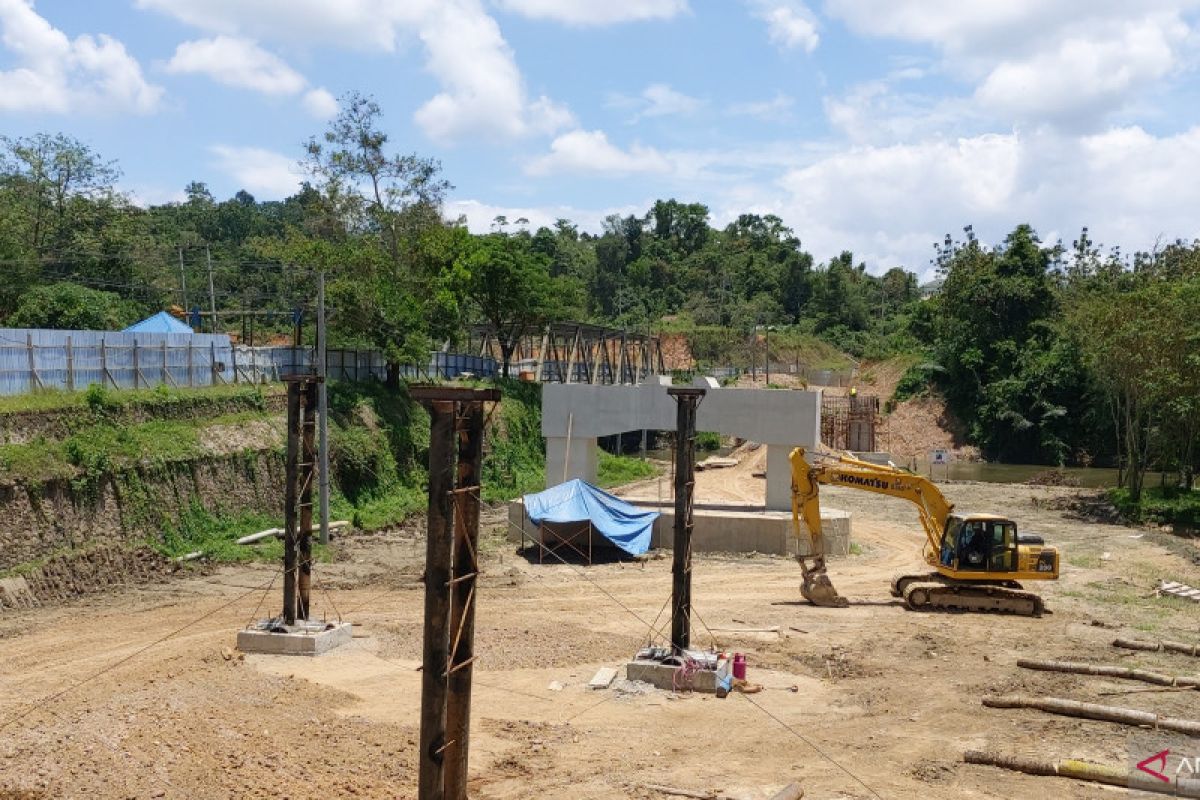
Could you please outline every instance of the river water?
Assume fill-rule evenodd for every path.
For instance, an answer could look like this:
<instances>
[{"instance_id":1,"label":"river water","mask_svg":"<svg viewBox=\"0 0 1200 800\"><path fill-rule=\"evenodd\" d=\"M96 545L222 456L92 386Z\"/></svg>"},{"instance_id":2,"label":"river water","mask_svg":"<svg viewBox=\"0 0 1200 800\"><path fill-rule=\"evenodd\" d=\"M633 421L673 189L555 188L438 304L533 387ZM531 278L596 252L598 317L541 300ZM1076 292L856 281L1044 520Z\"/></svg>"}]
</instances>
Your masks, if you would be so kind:
<instances>
[{"instance_id":1,"label":"river water","mask_svg":"<svg viewBox=\"0 0 1200 800\"><path fill-rule=\"evenodd\" d=\"M931 474L934 480L955 480L1003 483L1023 483L1033 476L1052 468L1042 465L1022 465L979 462L952 462L947 465L934 465L931 473L928 461L918 461L915 465L916 471L927 476ZM1116 487L1118 483L1118 470L1103 468L1065 467L1060 470L1083 487L1098 488ZM1157 483L1159 476L1147 474L1146 485L1153 485ZM913 468L912 463L903 463L898 465Z\"/></svg>"},{"instance_id":2,"label":"river water","mask_svg":"<svg viewBox=\"0 0 1200 800\"><path fill-rule=\"evenodd\" d=\"M931 474L929 462L920 460L916 462L897 462L898 466L912 469L935 480L974 481L997 483L1024 483L1034 476L1053 468L1043 465L1027 465L958 461L945 465L934 465ZM1118 470L1106 468L1065 467L1060 470L1084 488L1109 488L1118 486ZM666 461L672 460L672 453L668 448L647 451L647 456ZM723 447L718 450L697 453L697 461L712 455L726 456L733 448ZM1158 473L1147 473L1145 481L1147 486L1157 485L1160 477ZM626 454L637 456L637 449L630 449Z\"/></svg>"}]
</instances>

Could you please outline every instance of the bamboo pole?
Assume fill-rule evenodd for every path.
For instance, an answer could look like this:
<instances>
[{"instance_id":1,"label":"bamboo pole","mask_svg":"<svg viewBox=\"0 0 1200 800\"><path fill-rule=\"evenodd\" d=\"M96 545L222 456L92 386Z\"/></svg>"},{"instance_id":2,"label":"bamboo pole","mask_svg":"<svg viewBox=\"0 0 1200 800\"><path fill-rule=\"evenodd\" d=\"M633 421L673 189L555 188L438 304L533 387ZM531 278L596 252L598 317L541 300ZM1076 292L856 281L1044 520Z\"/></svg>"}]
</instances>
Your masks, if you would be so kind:
<instances>
[{"instance_id":1,"label":"bamboo pole","mask_svg":"<svg viewBox=\"0 0 1200 800\"><path fill-rule=\"evenodd\" d=\"M1145 670L1111 666L1048 660L1019 659L1017 663L1019 667L1033 670L1080 674L1140 681L1163 686L1200 688L1200 677L1176 677Z\"/></svg>"},{"instance_id":2,"label":"bamboo pole","mask_svg":"<svg viewBox=\"0 0 1200 800\"><path fill-rule=\"evenodd\" d=\"M1129 773L1120 768L1070 759L1050 762L1019 756L1009 756L977 751L968 751L963 755L966 763L993 766L1039 776L1053 776L1085 781L1185 798L1200 798L1200 781L1178 778L1171 782L1164 782L1153 777Z\"/></svg>"},{"instance_id":3,"label":"bamboo pole","mask_svg":"<svg viewBox=\"0 0 1200 800\"><path fill-rule=\"evenodd\" d=\"M1154 713L1075 701L1059 698L1010 695L1008 696L985 696L982 701L984 706L994 708L1027 708L1060 715L1178 732L1200 737L1200 721L1161 716Z\"/></svg>"},{"instance_id":4,"label":"bamboo pole","mask_svg":"<svg viewBox=\"0 0 1200 800\"><path fill-rule=\"evenodd\" d=\"M1144 651L1159 651L1174 652L1191 656L1200 657L1200 644L1187 644L1169 641L1150 641L1122 639L1118 638L1112 642L1113 647Z\"/></svg>"}]
</instances>

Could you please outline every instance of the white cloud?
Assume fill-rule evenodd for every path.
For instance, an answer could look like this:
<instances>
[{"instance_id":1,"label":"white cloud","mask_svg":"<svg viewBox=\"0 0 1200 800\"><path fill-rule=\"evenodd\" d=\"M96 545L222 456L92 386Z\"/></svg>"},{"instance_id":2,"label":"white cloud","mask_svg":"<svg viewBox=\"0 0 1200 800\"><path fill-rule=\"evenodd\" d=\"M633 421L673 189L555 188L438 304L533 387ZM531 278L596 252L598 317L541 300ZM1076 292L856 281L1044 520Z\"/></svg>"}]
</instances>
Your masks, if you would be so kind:
<instances>
[{"instance_id":1,"label":"white cloud","mask_svg":"<svg viewBox=\"0 0 1200 800\"><path fill-rule=\"evenodd\" d=\"M162 89L145 81L139 64L125 49L122 43L106 35L81 35L72 40L35 12L31 0L0 0L0 39L17 66L0 72L0 111L41 111L59 113L118 111L149 113L156 109L163 93Z\"/></svg>"},{"instance_id":2,"label":"white cloud","mask_svg":"<svg viewBox=\"0 0 1200 800\"><path fill-rule=\"evenodd\" d=\"M800 47L809 53L813 52L819 44L815 18L809 9L800 0L749 0L751 6L755 15L767 24L769 39L777 46L788 49Z\"/></svg>"},{"instance_id":3,"label":"white cloud","mask_svg":"<svg viewBox=\"0 0 1200 800\"><path fill-rule=\"evenodd\" d=\"M518 13L531 18L546 19L573 25L604 25L616 23L657 19L668 19L686 11L688 7L687 0L495 0L496 4L504 10Z\"/></svg>"},{"instance_id":4,"label":"white cloud","mask_svg":"<svg viewBox=\"0 0 1200 800\"><path fill-rule=\"evenodd\" d=\"M161 12L200 29L226 35L246 35L256 39L305 43L323 43L360 50L393 51L411 26L440 4L439 0L282 0L134 0L139 9Z\"/></svg>"},{"instance_id":5,"label":"white cloud","mask_svg":"<svg viewBox=\"0 0 1200 800\"><path fill-rule=\"evenodd\" d=\"M628 122L633 123L644 118L692 114L705 105L704 101L678 91L664 83L649 84L637 97L614 93L608 97L607 105L612 108L631 110L635 112Z\"/></svg>"},{"instance_id":6,"label":"white cloud","mask_svg":"<svg viewBox=\"0 0 1200 800\"><path fill-rule=\"evenodd\" d=\"M626 151L610 143L604 131L575 130L558 137L551 144L551 152L528 163L525 170L532 175L545 175L569 173L593 173L610 176L636 174L663 174L673 170L670 160L656 149L635 144Z\"/></svg>"},{"instance_id":7,"label":"white cloud","mask_svg":"<svg viewBox=\"0 0 1200 800\"><path fill-rule=\"evenodd\" d=\"M663 83L655 83L647 87L642 93L642 97L648 105L640 112L640 117L654 117L674 115L684 115L693 113L703 105L703 101L677 91Z\"/></svg>"},{"instance_id":8,"label":"white cloud","mask_svg":"<svg viewBox=\"0 0 1200 800\"><path fill-rule=\"evenodd\" d=\"M334 116L338 111L338 103L335 97L327 90L323 88L318 88L307 91L302 99L302 105L312 116L322 119L327 119Z\"/></svg>"},{"instance_id":9,"label":"white cloud","mask_svg":"<svg viewBox=\"0 0 1200 800\"><path fill-rule=\"evenodd\" d=\"M771 167L761 166L754 181L740 183L736 196L701 179L681 193L714 203L713 220L721 221L747 211L779 214L820 261L849 248L877 274L897 265L929 274L934 243L970 224L986 243L997 243L1019 223L1032 222L1049 242L1060 233L1068 238L1086 225L1105 246L1120 245L1125 252L1149 248L1160 238L1200 238L1200 224L1191 211L1200 203L1200 125L1174 136L1155 136L1135 125L1082 136L1045 129L1030 133L984 134L956 139L935 137L913 143L851 146L823 154L810 153L808 163L785 169L780 180L770 182Z\"/></svg>"},{"instance_id":10,"label":"white cloud","mask_svg":"<svg viewBox=\"0 0 1200 800\"><path fill-rule=\"evenodd\" d=\"M1166 18L1159 20L1144 20L1119 27L1107 37L1066 37L1055 46L1022 59L1005 60L998 63L974 94L981 105L1020 118L1057 120L1069 125L1089 122L1135 98L1137 90L1161 79L1173 69L1188 35L1188 26L1177 18Z\"/></svg>"},{"instance_id":11,"label":"white cloud","mask_svg":"<svg viewBox=\"0 0 1200 800\"><path fill-rule=\"evenodd\" d=\"M306 84L305 78L276 56L268 52L249 39L222 35L213 38L184 42L178 45L174 55L165 67L167 72L175 74L203 74L224 85L254 90L266 94L292 95L300 92Z\"/></svg>"},{"instance_id":12,"label":"white cloud","mask_svg":"<svg viewBox=\"0 0 1200 800\"><path fill-rule=\"evenodd\" d=\"M930 45L942 55L941 71L974 87L974 98L980 111L1004 122L1049 123L1076 130L1099 130L1113 116L1137 103L1142 95L1166 77L1187 67L1195 32L1183 17L1200 6L1200 0L1063 0L1051 4L1034 0L981 0L967 4L954 0L827 0L825 12L845 22L856 33Z\"/></svg>"},{"instance_id":13,"label":"white cloud","mask_svg":"<svg viewBox=\"0 0 1200 800\"><path fill-rule=\"evenodd\" d=\"M530 97L511 50L495 20L486 12L481 0L256 0L136 0L139 7L167 13L189 24L225 35L297 42L315 46L332 44L354 50L393 51L405 40L413 38L423 44L427 55L426 68L440 84L440 90L417 110L414 118L429 138L444 144L468 138L506 139L556 132L575 124L567 107L544 96Z\"/></svg>"},{"instance_id":14,"label":"white cloud","mask_svg":"<svg viewBox=\"0 0 1200 800\"><path fill-rule=\"evenodd\" d=\"M747 116L769 121L774 120L780 120L788 117L795 104L795 99L781 92L768 100L742 102L731 105L726 112L729 116Z\"/></svg>"},{"instance_id":15,"label":"white cloud","mask_svg":"<svg viewBox=\"0 0 1200 800\"><path fill-rule=\"evenodd\" d=\"M585 209L569 206L515 206L490 204L474 199L463 199L449 202L443 207L446 218L453 220L461 216L466 218L468 227L474 233L485 233L491 231L493 220L500 215L505 216L511 224L522 218L529 220L528 229L535 230L541 227L553 227L558 219L567 219L583 232L601 233L605 218L613 214L624 216L644 213L646 208L652 201L648 200L642 204L617 206L600 209Z\"/></svg>"},{"instance_id":16,"label":"white cloud","mask_svg":"<svg viewBox=\"0 0 1200 800\"><path fill-rule=\"evenodd\" d=\"M216 158L215 166L235 180L240 187L256 195L264 195L269 199L281 199L291 195L297 191L302 178L295 159L264 148L222 145L218 144L208 148Z\"/></svg>"}]
</instances>

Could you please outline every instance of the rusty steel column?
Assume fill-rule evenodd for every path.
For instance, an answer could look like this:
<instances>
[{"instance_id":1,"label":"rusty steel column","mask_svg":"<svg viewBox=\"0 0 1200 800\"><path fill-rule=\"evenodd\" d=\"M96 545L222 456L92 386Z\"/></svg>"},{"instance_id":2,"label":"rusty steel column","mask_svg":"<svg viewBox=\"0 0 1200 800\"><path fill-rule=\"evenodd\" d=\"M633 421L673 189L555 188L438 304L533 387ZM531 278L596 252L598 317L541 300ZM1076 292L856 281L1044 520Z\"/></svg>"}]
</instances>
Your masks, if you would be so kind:
<instances>
[{"instance_id":1,"label":"rusty steel column","mask_svg":"<svg viewBox=\"0 0 1200 800\"><path fill-rule=\"evenodd\" d=\"M423 403L431 415L425 584L425 607L418 800L464 800L466 792L475 593L478 564L476 557L478 526L479 482L483 434L483 402L499 400L499 391L439 386L410 387L410 396ZM456 434L458 461L458 486L455 480Z\"/></svg>"},{"instance_id":2,"label":"rusty steel column","mask_svg":"<svg viewBox=\"0 0 1200 800\"><path fill-rule=\"evenodd\" d=\"M451 741L444 766L446 800L467 800L470 713L474 655L473 641L476 593L480 568L477 554L479 526L481 465L484 428L484 411L482 401L460 402L457 420L458 464L455 498L456 520L454 533L448 711L447 716L447 735Z\"/></svg>"},{"instance_id":3,"label":"rusty steel column","mask_svg":"<svg viewBox=\"0 0 1200 800\"><path fill-rule=\"evenodd\" d=\"M677 417L674 490L675 496L674 540L673 544L671 645L673 653L678 654L690 647L691 584L694 479L696 426L696 411L707 390L700 388L671 387L666 391L677 402Z\"/></svg>"},{"instance_id":4,"label":"rusty steel column","mask_svg":"<svg viewBox=\"0 0 1200 800\"><path fill-rule=\"evenodd\" d=\"M449 586L452 550L451 529L454 449L452 436L455 411L455 402L439 400L429 403L431 434L429 453L427 539L425 574L424 632L419 777L419 800L444 800L443 766L446 737L446 701L448 690L446 675L448 663L450 593Z\"/></svg>"},{"instance_id":5,"label":"rusty steel column","mask_svg":"<svg viewBox=\"0 0 1200 800\"><path fill-rule=\"evenodd\" d=\"M301 386L298 380L288 380L287 385L287 440L285 470L284 526L283 622L287 625L294 625L297 617L297 522L295 513L298 496L298 467L301 436Z\"/></svg>"},{"instance_id":6,"label":"rusty steel column","mask_svg":"<svg viewBox=\"0 0 1200 800\"><path fill-rule=\"evenodd\" d=\"M317 479L315 435L318 384L310 379L302 383L300 459L298 481L299 485L297 539L298 550L297 615L299 619L309 620L312 564L312 549L313 495L314 483Z\"/></svg>"}]
</instances>

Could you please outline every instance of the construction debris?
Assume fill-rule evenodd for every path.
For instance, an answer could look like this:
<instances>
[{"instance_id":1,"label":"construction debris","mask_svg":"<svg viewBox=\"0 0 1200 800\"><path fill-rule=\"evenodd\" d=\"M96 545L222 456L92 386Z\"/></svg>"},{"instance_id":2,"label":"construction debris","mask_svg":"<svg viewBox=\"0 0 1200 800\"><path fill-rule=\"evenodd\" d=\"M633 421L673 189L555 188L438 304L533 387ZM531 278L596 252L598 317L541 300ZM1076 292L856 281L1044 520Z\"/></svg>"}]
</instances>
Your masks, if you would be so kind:
<instances>
[{"instance_id":1,"label":"construction debris","mask_svg":"<svg viewBox=\"0 0 1200 800\"><path fill-rule=\"evenodd\" d=\"M593 690L606 689L612 684L616 677L617 673L617 669L610 667L601 667L589 682L588 687Z\"/></svg>"},{"instance_id":2,"label":"construction debris","mask_svg":"<svg viewBox=\"0 0 1200 800\"><path fill-rule=\"evenodd\" d=\"M1145 670L1120 667L1048 660L1018 659L1017 666L1034 670L1090 675L1140 681L1161 686L1200 688L1200 677L1176 677Z\"/></svg>"},{"instance_id":3,"label":"construction debris","mask_svg":"<svg viewBox=\"0 0 1200 800\"><path fill-rule=\"evenodd\" d=\"M1066 759L1055 762L1043 761L1021 756L1008 756L968 750L964 755L964 763L987 765L1039 776L1051 776L1082 780L1108 785L1187 798L1200 798L1200 780L1177 778L1172 782L1165 782L1150 776L1132 774L1123 769L1071 759Z\"/></svg>"},{"instance_id":4,"label":"construction debris","mask_svg":"<svg viewBox=\"0 0 1200 800\"><path fill-rule=\"evenodd\" d=\"M1173 652L1191 656L1200 656L1200 645L1194 644L1187 644L1169 641L1151 641L1122 639L1118 638L1111 643L1115 647L1143 651L1156 651Z\"/></svg>"},{"instance_id":5,"label":"construction debris","mask_svg":"<svg viewBox=\"0 0 1200 800\"><path fill-rule=\"evenodd\" d=\"M770 800L800 800L804 797L804 792L799 783L793 782L776 793Z\"/></svg>"},{"instance_id":6,"label":"construction debris","mask_svg":"<svg viewBox=\"0 0 1200 800\"><path fill-rule=\"evenodd\" d=\"M281 528L270 528L259 532L242 537L236 540L236 544L243 545L252 544L262 540L274 537L277 538L282 538L285 531ZM351 525L349 521L342 520L328 523L331 531Z\"/></svg>"},{"instance_id":7,"label":"construction debris","mask_svg":"<svg viewBox=\"0 0 1200 800\"><path fill-rule=\"evenodd\" d=\"M1060 715L1115 723L1133 726L1142 726L1200 736L1200 721L1162 716L1149 712L1048 697L1030 697L1018 695L1003 696L988 696L983 698L982 705L992 708L1029 708Z\"/></svg>"},{"instance_id":8,"label":"construction debris","mask_svg":"<svg viewBox=\"0 0 1200 800\"><path fill-rule=\"evenodd\" d=\"M695 467L697 471L701 471L709 469L729 468L737 466L741 460L735 458L712 456L697 463Z\"/></svg>"},{"instance_id":9,"label":"construction debris","mask_svg":"<svg viewBox=\"0 0 1200 800\"><path fill-rule=\"evenodd\" d=\"M1200 589L1195 588L1186 584L1175 582L1161 581L1155 592L1160 596L1165 595L1183 598L1200 603Z\"/></svg>"}]
</instances>

